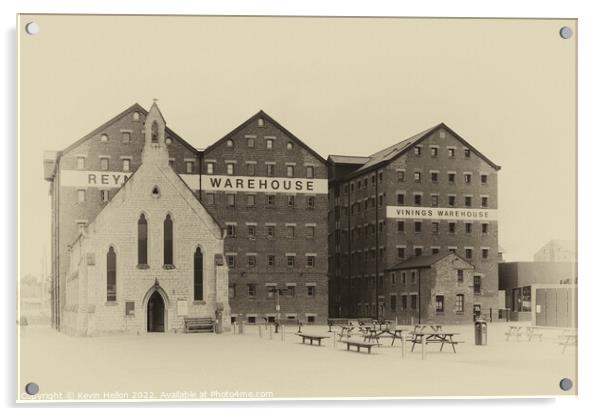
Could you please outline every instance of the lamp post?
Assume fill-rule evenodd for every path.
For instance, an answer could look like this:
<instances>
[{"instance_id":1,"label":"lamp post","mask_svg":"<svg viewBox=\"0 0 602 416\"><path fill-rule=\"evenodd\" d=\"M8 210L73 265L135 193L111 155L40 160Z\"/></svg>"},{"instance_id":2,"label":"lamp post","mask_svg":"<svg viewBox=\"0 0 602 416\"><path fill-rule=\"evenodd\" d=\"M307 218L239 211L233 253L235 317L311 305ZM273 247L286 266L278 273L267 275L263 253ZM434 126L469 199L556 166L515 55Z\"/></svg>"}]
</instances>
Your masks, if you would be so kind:
<instances>
[{"instance_id":1,"label":"lamp post","mask_svg":"<svg viewBox=\"0 0 602 416\"><path fill-rule=\"evenodd\" d=\"M283 295L287 293L287 289L278 289L274 286L271 286L270 291L275 297L275 303L276 301L275 309L277 314L276 319L275 329L275 333L278 333L279 329L280 315L280 295Z\"/></svg>"}]
</instances>

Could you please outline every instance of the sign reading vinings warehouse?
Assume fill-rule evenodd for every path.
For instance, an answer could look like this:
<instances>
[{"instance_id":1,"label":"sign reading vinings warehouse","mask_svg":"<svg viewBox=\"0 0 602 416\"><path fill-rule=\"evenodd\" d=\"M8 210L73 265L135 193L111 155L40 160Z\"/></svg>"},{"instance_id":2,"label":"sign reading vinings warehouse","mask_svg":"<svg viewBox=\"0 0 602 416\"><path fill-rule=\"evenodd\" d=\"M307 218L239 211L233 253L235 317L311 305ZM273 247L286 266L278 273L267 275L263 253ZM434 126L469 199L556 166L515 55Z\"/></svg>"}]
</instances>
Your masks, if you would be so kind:
<instances>
[{"instance_id":1,"label":"sign reading vinings warehouse","mask_svg":"<svg viewBox=\"0 0 602 416\"><path fill-rule=\"evenodd\" d=\"M213 175L203 175L201 178L201 187L203 191L231 191L254 192L283 193L297 193L328 194L328 181L325 179L288 178L270 177L235 176Z\"/></svg>"},{"instance_id":2,"label":"sign reading vinings warehouse","mask_svg":"<svg viewBox=\"0 0 602 416\"><path fill-rule=\"evenodd\" d=\"M493 221L497 221L497 210L493 209L456 208L421 207L399 206L387 206L387 218L400 219L409 219L454 220L472 220Z\"/></svg>"}]
</instances>

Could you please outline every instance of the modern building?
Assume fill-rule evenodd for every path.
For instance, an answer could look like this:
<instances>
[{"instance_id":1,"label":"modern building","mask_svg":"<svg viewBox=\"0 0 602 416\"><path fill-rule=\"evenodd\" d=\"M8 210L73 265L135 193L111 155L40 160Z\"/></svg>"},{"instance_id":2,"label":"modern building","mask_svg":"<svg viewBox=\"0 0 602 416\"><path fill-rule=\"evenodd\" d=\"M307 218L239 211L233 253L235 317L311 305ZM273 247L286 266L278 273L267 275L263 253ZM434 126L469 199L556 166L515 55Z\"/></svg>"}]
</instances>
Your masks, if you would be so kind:
<instances>
[{"instance_id":1,"label":"modern building","mask_svg":"<svg viewBox=\"0 0 602 416\"><path fill-rule=\"evenodd\" d=\"M571 327L576 325L576 319L577 305L576 301L577 269L576 263L568 262L508 262L499 264L499 289L505 293L505 302L509 315L509 319L513 321L530 321L535 325L542 326Z\"/></svg>"},{"instance_id":2,"label":"modern building","mask_svg":"<svg viewBox=\"0 0 602 416\"><path fill-rule=\"evenodd\" d=\"M230 269L230 302L234 319L238 318L250 323L284 319L309 323L326 321L328 311L327 246L328 174L325 160L294 135L261 110L218 141L206 148L202 154L201 195L203 203L226 230L225 251L227 263Z\"/></svg>"},{"instance_id":3,"label":"modern building","mask_svg":"<svg viewBox=\"0 0 602 416\"><path fill-rule=\"evenodd\" d=\"M396 319L400 322L417 322L420 307L430 310L442 304L441 316L420 313L420 320L466 322L481 314L498 308L498 277L497 174L500 168L447 126L442 123L367 157L333 155L329 157L329 256L330 316ZM430 292L418 293L418 281L414 282L411 276L421 276L421 269L437 269L437 263L428 263L446 253L455 253L456 281L451 285L450 271L445 273L441 284L431 284ZM412 296L423 300L412 303ZM416 261L421 256L436 256Z\"/></svg>"},{"instance_id":4,"label":"modern building","mask_svg":"<svg viewBox=\"0 0 602 416\"><path fill-rule=\"evenodd\" d=\"M165 122L155 103L146 118L141 164L97 215L69 246L70 260L65 289L65 302L61 326L63 332L78 335L94 335L119 332L175 332L184 330L184 318L215 318L217 313L228 328L230 324L228 298L228 271L223 260L224 241L221 227L203 206L194 193L170 166L166 143Z\"/></svg>"},{"instance_id":5,"label":"modern building","mask_svg":"<svg viewBox=\"0 0 602 416\"><path fill-rule=\"evenodd\" d=\"M576 262L576 245L575 241L553 239L547 243L534 254L534 262Z\"/></svg>"}]
</instances>

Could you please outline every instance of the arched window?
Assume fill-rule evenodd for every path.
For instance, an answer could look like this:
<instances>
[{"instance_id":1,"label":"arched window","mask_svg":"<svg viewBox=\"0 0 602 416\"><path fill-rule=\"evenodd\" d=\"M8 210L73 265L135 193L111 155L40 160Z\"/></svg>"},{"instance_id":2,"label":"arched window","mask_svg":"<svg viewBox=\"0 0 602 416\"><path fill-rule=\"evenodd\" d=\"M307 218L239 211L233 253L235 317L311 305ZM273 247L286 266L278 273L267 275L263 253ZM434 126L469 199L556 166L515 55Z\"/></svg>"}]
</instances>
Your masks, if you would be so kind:
<instances>
[{"instance_id":1,"label":"arched window","mask_svg":"<svg viewBox=\"0 0 602 416\"><path fill-rule=\"evenodd\" d=\"M154 143L158 143L158 138L159 134L158 129L158 125L156 121L153 121L151 128L151 142Z\"/></svg>"},{"instance_id":2,"label":"arched window","mask_svg":"<svg viewBox=\"0 0 602 416\"><path fill-rule=\"evenodd\" d=\"M148 226L147 221L144 215L145 214L141 214L138 223L138 267L148 266Z\"/></svg>"},{"instance_id":3,"label":"arched window","mask_svg":"<svg viewBox=\"0 0 602 416\"><path fill-rule=\"evenodd\" d=\"M173 223L170 215L168 214L164 221L164 266L173 266Z\"/></svg>"},{"instance_id":4,"label":"arched window","mask_svg":"<svg viewBox=\"0 0 602 416\"><path fill-rule=\"evenodd\" d=\"M113 247L110 247L107 253L106 265L107 269L107 301L116 301L116 255Z\"/></svg>"},{"instance_id":5,"label":"arched window","mask_svg":"<svg viewBox=\"0 0 602 416\"><path fill-rule=\"evenodd\" d=\"M203 300L203 255L199 246L194 253L194 300Z\"/></svg>"}]
</instances>

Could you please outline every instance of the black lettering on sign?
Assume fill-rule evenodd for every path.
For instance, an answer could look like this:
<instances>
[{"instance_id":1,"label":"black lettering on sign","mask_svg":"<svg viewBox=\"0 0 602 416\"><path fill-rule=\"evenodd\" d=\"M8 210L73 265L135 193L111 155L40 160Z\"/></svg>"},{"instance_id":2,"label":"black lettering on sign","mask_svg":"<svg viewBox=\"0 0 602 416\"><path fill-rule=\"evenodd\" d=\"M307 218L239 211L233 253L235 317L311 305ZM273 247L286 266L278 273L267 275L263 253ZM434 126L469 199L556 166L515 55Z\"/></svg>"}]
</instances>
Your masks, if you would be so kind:
<instances>
[{"instance_id":1,"label":"black lettering on sign","mask_svg":"<svg viewBox=\"0 0 602 416\"><path fill-rule=\"evenodd\" d=\"M267 180L260 180L259 183L259 189L266 189L267 187Z\"/></svg>"},{"instance_id":2,"label":"black lettering on sign","mask_svg":"<svg viewBox=\"0 0 602 416\"><path fill-rule=\"evenodd\" d=\"M224 183L224 187L227 188L232 188L232 183L231 179L226 179Z\"/></svg>"},{"instance_id":3,"label":"black lettering on sign","mask_svg":"<svg viewBox=\"0 0 602 416\"><path fill-rule=\"evenodd\" d=\"M242 188L244 187L243 180L244 179L236 179L236 188Z\"/></svg>"},{"instance_id":4,"label":"black lettering on sign","mask_svg":"<svg viewBox=\"0 0 602 416\"><path fill-rule=\"evenodd\" d=\"M255 184L255 180L253 179L248 179L247 184L248 189L254 189Z\"/></svg>"},{"instance_id":5,"label":"black lettering on sign","mask_svg":"<svg viewBox=\"0 0 602 416\"><path fill-rule=\"evenodd\" d=\"M295 189L299 191L303 190L303 186L302 181L299 181L299 180L295 182Z\"/></svg>"},{"instance_id":6,"label":"black lettering on sign","mask_svg":"<svg viewBox=\"0 0 602 416\"><path fill-rule=\"evenodd\" d=\"M101 184L106 185L110 184L109 183L109 175L107 174L102 174L101 177Z\"/></svg>"},{"instance_id":7,"label":"black lettering on sign","mask_svg":"<svg viewBox=\"0 0 602 416\"><path fill-rule=\"evenodd\" d=\"M272 180L271 185L272 189L276 190L280 188L279 187L280 184L278 180Z\"/></svg>"},{"instance_id":8,"label":"black lettering on sign","mask_svg":"<svg viewBox=\"0 0 602 416\"><path fill-rule=\"evenodd\" d=\"M292 185L292 181L288 180L285 180L283 183L283 188L286 190L290 190Z\"/></svg>"},{"instance_id":9,"label":"black lettering on sign","mask_svg":"<svg viewBox=\"0 0 602 416\"><path fill-rule=\"evenodd\" d=\"M210 177L210 183L212 188L219 188L221 183L221 179L212 177Z\"/></svg>"},{"instance_id":10,"label":"black lettering on sign","mask_svg":"<svg viewBox=\"0 0 602 416\"><path fill-rule=\"evenodd\" d=\"M118 185L119 184L119 180L121 175L117 174L116 176L114 173L113 177L115 185Z\"/></svg>"},{"instance_id":11,"label":"black lettering on sign","mask_svg":"<svg viewBox=\"0 0 602 416\"><path fill-rule=\"evenodd\" d=\"M88 174L88 183L89 185L94 184L96 184L96 175L94 174Z\"/></svg>"},{"instance_id":12,"label":"black lettering on sign","mask_svg":"<svg viewBox=\"0 0 602 416\"><path fill-rule=\"evenodd\" d=\"M314 182L312 181L308 181L307 184L307 190L309 191L313 191Z\"/></svg>"}]
</instances>

